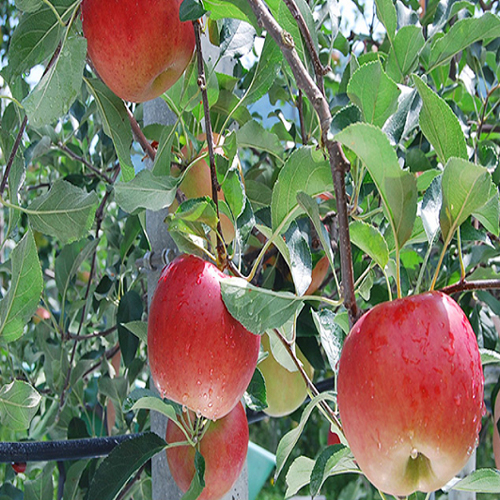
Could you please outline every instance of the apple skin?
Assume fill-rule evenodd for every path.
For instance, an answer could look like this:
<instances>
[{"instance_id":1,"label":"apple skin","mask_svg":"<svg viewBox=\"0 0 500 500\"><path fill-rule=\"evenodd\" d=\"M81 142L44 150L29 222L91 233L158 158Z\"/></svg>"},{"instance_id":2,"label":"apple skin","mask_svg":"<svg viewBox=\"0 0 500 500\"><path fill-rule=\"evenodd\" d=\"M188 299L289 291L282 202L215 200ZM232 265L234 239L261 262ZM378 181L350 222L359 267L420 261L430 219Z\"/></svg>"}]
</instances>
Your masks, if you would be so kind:
<instances>
[{"instance_id":1,"label":"apple skin","mask_svg":"<svg viewBox=\"0 0 500 500\"><path fill-rule=\"evenodd\" d=\"M199 450L205 461L205 487L198 500L217 500L230 490L240 474L247 456L249 433L247 418L242 404L238 403L229 414L215 422L210 422L209 427L199 443ZM167 449L166 453L170 471L175 482L184 493L188 490L195 473L194 463L195 451L194 447L187 445ZM166 438L168 444L185 441L185 437L176 424L169 420L167 425Z\"/></svg>"},{"instance_id":2,"label":"apple skin","mask_svg":"<svg viewBox=\"0 0 500 500\"><path fill-rule=\"evenodd\" d=\"M109 88L117 95L127 101L142 102L156 98L173 85L180 77L191 60L195 45L194 30L191 22L180 23L179 16L180 0L82 0L82 15L83 31L87 40L88 54L96 71Z\"/></svg>"},{"instance_id":3,"label":"apple skin","mask_svg":"<svg viewBox=\"0 0 500 500\"><path fill-rule=\"evenodd\" d=\"M466 316L454 300L439 292L429 292L424 294L396 300L378 305L362 316L352 329L345 342L339 363L338 384L338 404L345 435L358 465L370 481L380 490L396 496L406 496L415 491L431 492L441 488L462 469L477 443L484 407L483 397L484 379L476 337Z\"/></svg>"},{"instance_id":4,"label":"apple skin","mask_svg":"<svg viewBox=\"0 0 500 500\"><path fill-rule=\"evenodd\" d=\"M148 347L150 368L153 379L161 395L189 408L197 414L213 420L221 418L227 414L235 407L249 384L256 366L259 352L260 336L252 334L230 315L221 297L220 280L227 278L216 266L193 255L181 255L163 269L151 303L148 324Z\"/></svg>"},{"instance_id":5,"label":"apple skin","mask_svg":"<svg viewBox=\"0 0 500 500\"><path fill-rule=\"evenodd\" d=\"M266 394L268 407L263 411L268 415L274 417L280 417L290 414L302 405L307 396L307 387L299 371L292 372L288 370L283 366L273 357L270 346L270 341L267 333L261 336L261 341L263 348L270 354L257 365L264 378L266 386ZM314 370L301 351L296 347L297 358L301 361L306 372L310 378L313 376Z\"/></svg>"}]
</instances>

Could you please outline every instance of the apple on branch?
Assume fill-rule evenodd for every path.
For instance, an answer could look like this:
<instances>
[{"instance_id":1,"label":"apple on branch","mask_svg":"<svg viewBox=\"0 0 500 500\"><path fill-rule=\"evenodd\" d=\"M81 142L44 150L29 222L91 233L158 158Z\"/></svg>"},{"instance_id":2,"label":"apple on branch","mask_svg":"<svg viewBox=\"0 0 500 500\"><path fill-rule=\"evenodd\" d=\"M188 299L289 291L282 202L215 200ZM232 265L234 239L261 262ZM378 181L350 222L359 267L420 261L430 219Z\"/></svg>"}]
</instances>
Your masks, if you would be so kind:
<instances>
[{"instance_id":1,"label":"apple on branch","mask_svg":"<svg viewBox=\"0 0 500 500\"><path fill-rule=\"evenodd\" d=\"M156 98L168 89L180 78L190 61L195 47L194 29L191 22L181 22L179 18L179 8L182 0L82 0L82 22L84 34L87 40L88 54L94 68L101 78L114 93L126 101L142 102Z\"/></svg>"},{"instance_id":2,"label":"apple on branch","mask_svg":"<svg viewBox=\"0 0 500 500\"><path fill-rule=\"evenodd\" d=\"M241 473L247 454L249 435L248 424L244 408L240 402L226 416L214 422L207 421L208 428L197 445L205 461L205 487L197 500L218 500L229 491ZM194 461L195 457L195 447L189 445L167 448L166 452L168 464L173 478L176 483L184 493L188 490L195 473ZM177 443L186 441L184 434L176 424L169 420L167 425L166 440L168 444ZM194 415L190 417L194 419Z\"/></svg>"},{"instance_id":3,"label":"apple on branch","mask_svg":"<svg viewBox=\"0 0 500 500\"><path fill-rule=\"evenodd\" d=\"M278 362L272 353L268 333L262 335L261 342L264 350L268 352L268 356L257 365L264 378L266 387L266 396L268 407L263 411L267 414L274 417L279 417L291 414L294 411L303 403L307 396L307 386L299 371L290 371ZM296 347L296 354L308 376L312 378L314 371L312 367L298 347ZM291 356L287 355L291 364L294 363Z\"/></svg>"},{"instance_id":4,"label":"apple on branch","mask_svg":"<svg viewBox=\"0 0 500 500\"><path fill-rule=\"evenodd\" d=\"M397 496L406 496L416 491L430 492L441 488L462 469L477 443L484 408L483 397L484 378L475 334L466 316L454 300L441 292L430 292L377 305L359 319L346 339L340 358L338 378L338 406L345 435L355 459L365 475L379 490Z\"/></svg>"},{"instance_id":5,"label":"apple on branch","mask_svg":"<svg viewBox=\"0 0 500 500\"><path fill-rule=\"evenodd\" d=\"M162 271L150 308L148 324L148 354L152 377L161 395L193 410L196 414L213 420L222 418L234 408L243 395L254 373L259 354L260 336L252 334L230 315L221 297L220 280L227 278L216 266L193 255L182 255L174 260Z\"/></svg>"}]
</instances>

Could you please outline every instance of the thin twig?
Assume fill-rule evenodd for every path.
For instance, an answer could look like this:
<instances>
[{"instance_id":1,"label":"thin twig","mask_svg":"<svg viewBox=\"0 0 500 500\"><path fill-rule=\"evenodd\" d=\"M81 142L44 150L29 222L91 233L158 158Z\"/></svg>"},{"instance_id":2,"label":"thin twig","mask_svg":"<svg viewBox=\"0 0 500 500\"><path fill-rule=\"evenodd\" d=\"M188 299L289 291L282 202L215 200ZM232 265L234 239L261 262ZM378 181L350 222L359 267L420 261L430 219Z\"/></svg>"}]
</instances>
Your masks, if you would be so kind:
<instances>
[{"instance_id":1,"label":"thin twig","mask_svg":"<svg viewBox=\"0 0 500 500\"><path fill-rule=\"evenodd\" d=\"M123 500L133 486L139 479L146 467L146 463L139 468L139 469L132 479L129 481L116 498L116 500Z\"/></svg>"},{"instance_id":2,"label":"thin twig","mask_svg":"<svg viewBox=\"0 0 500 500\"><path fill-rule=\"evenodd\" d=\"M108 184L112 184L111 178L109 177L94 166L84 158L74 153L71 149L61 142L59 142L58 147L67 154L73 159L80 162L90 170L107 182Z\"/></svg>"},{"instance_id":3,"label":"thin twig","mask_svg":"<svg viewBox=\"0 0 500 500\"><path fill-rule=\"evenodd\" d=\"M460 292L464 291L483 290L496 289L500 289L500 279L491 279L489 280L467 281L466 280L444 287L439 290L444 293L449 295Z\"/></svg>"},{"instance_id":4,"label":"thin twig","mask_svg":"<svg viewBox=\"0 0 500 500\"><path fill-rule=\"evenodd\" d=\"M105 351L102 359L97 362L93 365L85 372L82 374L81 378L84 379L91 373L102 365L104 359L108 360L112 358L117 354L120 349L120 346L118 342L115 346L110 349Z\"/></svg>"},{"instance_id":5,"label":"thin twig","mask_svg":"<svg viewBox=\"0 0 500 500\"><path fill-rule=\"evenodd\" d=\"M284 0L284 2L287 6L295 19L301 32L312 60L316 78L316 82L320 91L324 95L325 95L323 78L332 68L324 67L320 60L313 41L311 34L303 16L294 0Z\"/></svg>"},{"instance_id":6,"label":"thin twig","mask_svg":"<svg viewBox=\"0 0 500 500\"><path fill-rule=\"evenodd\" d=\"M213 141L212 127L210 117L210 108L208 100L207 87L201 43L201 30L200 21L196 19L193 23L195 36L197 60L198 66L198 85L201 92L204 111L205 128L209 157L209 162L211 174L212 186L212 198L216 206L216 211L218 219L217 230L217 254L219 267L224 268L227 264L227 258L225 245L222 239L222 232L218 202L218 192L220 188L217 178Z\"/></svg>"},{"instance_id":7,"label":"thin twig","mask_svg":"<svg viewBox=\"0 0 500 500\"><path fill-rule=\"evenodd\" d=\"M144 151L150 159L154 162L156 154L155 150L145 136L130 109L125 105L134 136L141 146Z\"/></svg>"},{"instance_id":8,"label":"thin twig","mask_svg":"<svg viewBox=\"0 0 500 500\"><path fill-rule=\"evenodd\" d=\"M8 178L16 155L19 149L20 143L26 127L28 118L27 119L27 115L25 115L19 131L9 157L0 186L0 197L3 196L7 183Z\"/></svg>"},{"instance_id":9,"label":"thin twig","mask_svg":"<svg viewBox=\"0 0 500 500\"><path fill-rule=\"evenodd\" d=\"M297 99L297 110L298 108L300 126L302 145L306 145L308 141L307 135L305 127L304 114L304 109L303 111L304 104L302 95L302 91L303 90L299 89Z\"/></svg>"},{"instance_id":10,"label":"thin twig","mask_svg":"<svg viewBox=\"0 0 500 500\"><path fill-rule=\"evenodd\" d=\"M117 330L117 325L114 325L114 326L105 330L100 332L96 332L92 334L86 335L77 335L69 333L68 337L73 340L87 340L107 336Z\"/></svg>"},{"instance_id":11,"label":"thin twig","mask_svg":"<svg viewBox=\"0 0 500 500\"><path fill-rule=\"evenodd\" d=\"M351 326L357 319L359 312L356 302L354 290L354 276L350 244L347 204L347 199L345 191L345 175L349 167L348 163L339 144L327 138L332 118L328 102L305 68L294 47L293 39L288 33L284 31L271 14L262 0L248 0L251 7L260 25L265 28L279 46L292 71L299 89L302 89L314 108L319 118L321 129L321 141L328 151L337 201L341 258L342 284L345 301L345 305L348 310Z\"/></svg>"}]
</instances>

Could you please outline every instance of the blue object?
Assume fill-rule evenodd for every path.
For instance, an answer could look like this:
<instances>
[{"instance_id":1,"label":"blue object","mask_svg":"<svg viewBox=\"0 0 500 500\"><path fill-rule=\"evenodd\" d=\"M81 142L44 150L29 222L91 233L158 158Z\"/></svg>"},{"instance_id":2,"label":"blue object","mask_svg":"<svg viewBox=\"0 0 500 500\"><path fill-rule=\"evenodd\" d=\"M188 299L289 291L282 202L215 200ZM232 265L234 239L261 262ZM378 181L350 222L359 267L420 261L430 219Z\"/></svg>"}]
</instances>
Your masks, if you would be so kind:
<instances>
[{"instance_id":1,"label":"blue object","mask_svg":"<svg viewBox=\"0 0 500 500\"><path fill-rule=\"evenodd\" d=\"M249 500L255 500L261 489L267 480L276 465L276 456L265 449L254 443L249 442L247 457L248 478L249 488Z\"/></svg>"}]
</instances>

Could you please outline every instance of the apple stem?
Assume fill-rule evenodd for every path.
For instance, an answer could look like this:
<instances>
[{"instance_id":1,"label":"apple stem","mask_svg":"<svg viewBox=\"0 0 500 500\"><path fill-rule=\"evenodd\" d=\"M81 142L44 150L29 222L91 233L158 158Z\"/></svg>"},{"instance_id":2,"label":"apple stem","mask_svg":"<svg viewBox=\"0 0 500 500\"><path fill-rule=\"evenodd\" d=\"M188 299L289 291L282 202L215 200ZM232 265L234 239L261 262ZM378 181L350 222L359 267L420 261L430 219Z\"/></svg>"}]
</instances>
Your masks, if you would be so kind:
<instances>
[{"instance_id":1,"label":"apple stem","mask_svg":"<svg viewBox=\"0 0 500 500\"><path fill-rule=\"evenodd\" d=\"M198 78L197 82L201 92L204 111L205 129L206 134L212 185L212 198L215 204L218 221L216 234L217 240L216 249L217 247L217 265L222 271L227 265L227 256L226 247L223 240L218 201L218 192L220 188L217 178L214 150L212 126L210 116L210 108L208 100L207 88L202 49L201 44L201 25L198 19L193 22L195 37L198 72Z\"/></svg>"}]
</instances>

